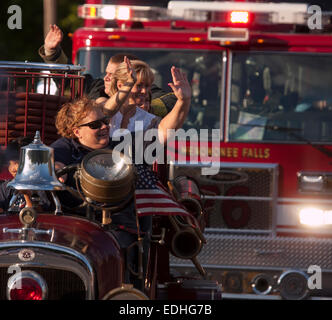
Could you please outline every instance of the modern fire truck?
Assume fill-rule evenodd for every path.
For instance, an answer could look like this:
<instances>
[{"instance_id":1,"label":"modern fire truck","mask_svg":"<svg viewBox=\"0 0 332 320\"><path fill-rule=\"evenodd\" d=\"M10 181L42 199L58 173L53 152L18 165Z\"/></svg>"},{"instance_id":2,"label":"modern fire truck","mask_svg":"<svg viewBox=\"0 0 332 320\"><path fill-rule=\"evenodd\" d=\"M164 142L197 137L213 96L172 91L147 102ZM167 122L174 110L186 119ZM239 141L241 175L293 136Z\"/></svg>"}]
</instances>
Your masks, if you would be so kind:
<instances>
[{"instance_id":1,"label":"modern fire truck","mask_svg":"<svg viewBox=\"0 0 332 320\"><path fill-rule=\"evenodd\" d=\"M195 129L199 132L208 132L203 140L178 143L175 152L177 157L168 164L168 180L175 182L182 175L190 176L198 183L204 202L204 209L209 213L204 234L207 244L197 257L205 271L204 277L222 282L224 298L269 299L322 299L332 297L332 111L332 37L329 31L329 18L316 5L282 3L170 1L167 8L111 5L111 1L88 1L78 9L79 16L84 19L84 26L74 32L72 58L75 64L83 65L94 78L103 77L109 58L119 52L133 53L150 65L155 74L155 84L167 91L171 66L176 65L187 73L193 92L191 109L183 130ZM200 278L191 261L172 257L171 264L175 276L182 278ZM208 166L219 169L212 174L202 174L202 170ZM194 155L198 156L198 161L189 161Z\"/></svg>"}]
</instances>

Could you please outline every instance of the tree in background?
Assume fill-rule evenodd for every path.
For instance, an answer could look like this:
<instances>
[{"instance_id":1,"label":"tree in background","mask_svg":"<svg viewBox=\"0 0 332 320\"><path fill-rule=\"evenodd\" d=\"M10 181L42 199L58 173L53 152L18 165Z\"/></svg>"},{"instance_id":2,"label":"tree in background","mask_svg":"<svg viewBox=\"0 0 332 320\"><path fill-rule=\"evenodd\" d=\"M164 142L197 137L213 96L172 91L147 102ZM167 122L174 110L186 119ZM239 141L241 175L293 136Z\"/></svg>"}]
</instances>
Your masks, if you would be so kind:
<instances>
[{"instance_id":1,"label":"tree in background","mask_svg":"<svg viewBox=\"0 0 332 320\"><path fill-rule=\"evenodd\" d=\"M43 0L0 0L0 60L21 61L25 61L42 62L37 52L38 48L42 45L44 40L43 29ZM57 23L64 33L64 39L62 45L65 52L71 58L71 40L68 34L72 34L78 27L82 26L83 22L77 15L77 6L85 2L82 0L71 0L70 2L66 0L57 0ZM7 9L12 5L19 5L22 11L22 29L10 29L7 24L8 20L11 16Z\"/></svg>"}]
</instances>

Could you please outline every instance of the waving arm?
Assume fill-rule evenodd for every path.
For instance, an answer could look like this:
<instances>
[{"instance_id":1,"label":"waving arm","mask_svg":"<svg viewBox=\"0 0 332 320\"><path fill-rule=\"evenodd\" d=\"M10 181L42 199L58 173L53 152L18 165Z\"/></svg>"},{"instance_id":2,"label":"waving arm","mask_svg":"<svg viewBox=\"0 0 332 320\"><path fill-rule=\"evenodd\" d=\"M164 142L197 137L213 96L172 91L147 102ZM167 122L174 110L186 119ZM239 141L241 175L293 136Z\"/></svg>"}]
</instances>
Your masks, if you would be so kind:
<instances>
[{"instance_id":1,"label":"waving arm","mask_svg":"<svg viewBox=\"0 0 332 320\"><path fill-rule=\"evenodd\" d=\"M177 99L177 101L173 108L161 121L158 128L159 140L162 144L166 142L169 134L167 130L172 129L176 130L181 128L187 116L190 109L191 97L191 88L189 83L187 77L180 69L173 66L171 69L172 78L173 82L168 84L172 89Z\"/></svg>"}]
</instances>

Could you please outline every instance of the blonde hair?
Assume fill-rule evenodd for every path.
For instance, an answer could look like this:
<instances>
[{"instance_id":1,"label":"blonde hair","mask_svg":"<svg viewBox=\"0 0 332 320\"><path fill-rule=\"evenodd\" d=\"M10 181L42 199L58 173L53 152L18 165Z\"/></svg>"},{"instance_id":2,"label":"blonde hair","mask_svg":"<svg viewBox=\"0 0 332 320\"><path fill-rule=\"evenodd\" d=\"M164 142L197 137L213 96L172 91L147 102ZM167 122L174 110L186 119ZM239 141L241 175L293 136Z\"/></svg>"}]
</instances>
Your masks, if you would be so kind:
<instances>
[{"instance_id":1,"label":"blonde hair","mask_svg":"<svg viewBox=\"0 0 332 320\"><path fill-rule=\"evenodd\" d=\"M154 75L148 64L140 60L130 60L131 64L137 75L137 81L142 82L148 83L150 85L153 83L154 79ZM125 63L124 62L119 64L116 70L112 75L112 78L110 86L110 94L113 95L118 91L117 85L117 81L119 81L123 83L127 82L127 67Z\"/></svg>"},{"instance_id":2,"label":"blonde hair","mask_svg":"<svg viewBox=\"0 0 332 320\"><path fill-rule=\"evenodd\" d=\"M75 136L73 132L73 128L81 124L82 120L87 116L90 111L94 110L99 109L103 110L102 106L97 104L95 101L86 97L82 97L72 102L67 103L62 106L58 113L56 117L55 125L60 136L70 138L74 138Z\"/></svg>"}]
</instances>

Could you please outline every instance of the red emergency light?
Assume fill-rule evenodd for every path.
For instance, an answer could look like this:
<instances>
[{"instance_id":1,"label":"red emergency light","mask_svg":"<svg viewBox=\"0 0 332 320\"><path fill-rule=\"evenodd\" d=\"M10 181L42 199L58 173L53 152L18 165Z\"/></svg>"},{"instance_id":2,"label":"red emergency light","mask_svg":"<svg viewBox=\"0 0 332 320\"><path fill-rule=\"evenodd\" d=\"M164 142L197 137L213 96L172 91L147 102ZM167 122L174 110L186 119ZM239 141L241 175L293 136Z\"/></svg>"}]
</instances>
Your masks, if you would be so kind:
<instances>
[{"instance_id":1,"label":"red emergency light","mask_svg":"<svg viewBox=\"0 0 332 320\"><path fill-rule=\"evenodd\" d=\"M229 22L233 23L234 24L248 24L250 21L250 15L248 11L233 11L229 13Z\"/></svg>"}]
</instances>

